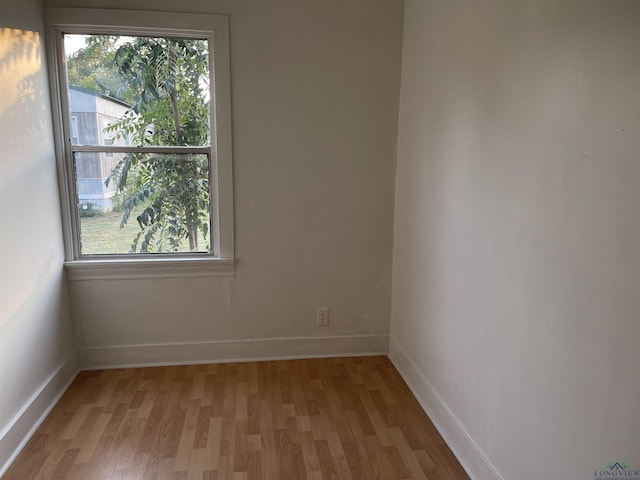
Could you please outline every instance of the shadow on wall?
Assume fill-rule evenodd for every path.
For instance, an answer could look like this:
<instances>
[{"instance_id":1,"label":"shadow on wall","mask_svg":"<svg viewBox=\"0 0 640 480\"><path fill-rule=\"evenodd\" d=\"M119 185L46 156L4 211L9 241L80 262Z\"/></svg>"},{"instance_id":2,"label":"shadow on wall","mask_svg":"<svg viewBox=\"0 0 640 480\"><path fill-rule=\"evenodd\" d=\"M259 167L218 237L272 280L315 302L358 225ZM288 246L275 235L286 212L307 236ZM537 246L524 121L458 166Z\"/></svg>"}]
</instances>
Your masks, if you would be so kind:
<instances>
[{"instance_id":1,"label":"shadow on wall","mask_svg":"<svg viewBox=\"0 0 640 480\"><path fill-rule=\"evenodd\" d=\"M40 49L40 34L36 32L10 28L0 27L0 90L2 94L0 98L0 135L3 152L11 152L14 146L27 139L31 140L43 134L46 128L48 111L46 107L48 101L45 97L46 88L41 70L43 62ZM4 170L6 164L18 161L10 155L1 155L0 164ZM30 119L26 123L23 119Z\"/></svg>"},{"instance_id":2,"label":"shadow on wall","mask_svg":"<svg viewBox=\"0 0 640 480\"><path fill-rule=\"evenodd\" d=\"M58 255L51 255L52 251L60 248L48 237L37 238L38 231L50 231L50 225L58 222L55 216L47 214L52 196L51 165L52 146L49 103L40 34L33 31L0 27L0 224L7 233L0 236L0 251L5 253L9 263L3 262L3 271L0 280L0 311L3 322L24 306L40 282L61 268Z\"/></svg>"}]
</instances>

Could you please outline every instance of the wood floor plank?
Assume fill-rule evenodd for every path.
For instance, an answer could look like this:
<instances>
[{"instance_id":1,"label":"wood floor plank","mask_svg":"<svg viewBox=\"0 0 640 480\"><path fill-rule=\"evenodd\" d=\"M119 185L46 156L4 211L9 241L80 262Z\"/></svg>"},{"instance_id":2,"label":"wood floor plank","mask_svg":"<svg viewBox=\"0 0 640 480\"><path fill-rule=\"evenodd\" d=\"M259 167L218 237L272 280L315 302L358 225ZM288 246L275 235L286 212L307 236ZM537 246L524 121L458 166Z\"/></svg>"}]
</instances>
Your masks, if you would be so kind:
<instances>
[{"instance_id":1,"label":"wood floor plank","mask_svg":"<svg viewBox=\"0 0 640 480\"><path fill-rule=\"evenodd\" d=\"M47 480L51 478L56 478L52 475L56 472L62 457L64 458L71 442L71 440L60 440L54 444L53 449L48 455L46 460L35 477L35 480Z\"/></svg>"},{"instance_id":2,"label":"wood floor plank","mask_svg":"<svg viewBox=\"0 0 640 480\"><path fill-rule=\"evenodd\" d=\"M1 480L288 480L399 480L403 479L468 480L467 476L387 357L361 357L140 368L81 372Z\"/></svg>"}]
</instances>

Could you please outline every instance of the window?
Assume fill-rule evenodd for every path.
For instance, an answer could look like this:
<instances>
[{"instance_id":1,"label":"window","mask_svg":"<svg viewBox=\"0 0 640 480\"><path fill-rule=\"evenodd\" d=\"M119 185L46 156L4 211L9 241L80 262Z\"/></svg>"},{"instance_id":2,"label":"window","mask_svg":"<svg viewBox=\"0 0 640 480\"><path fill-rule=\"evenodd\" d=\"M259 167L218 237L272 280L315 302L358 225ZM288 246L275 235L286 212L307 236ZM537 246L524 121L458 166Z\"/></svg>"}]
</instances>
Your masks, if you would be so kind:
<instances>
[{"instance_id":1,"label":"window","mask_svg":"<svg viewBox=\"0 0 640 480\"><path fill-rule=\"evenodd\" d=\"M74 146L75 145L79 144L78 127L78 120L76 116L71 116L71 122L70 126L71 132L71 142Z\"/></svg>"},{"instance_id":2,"label":"window","mask_svg":"<svg viewBox=\"0 0 640 480\"><path fill-rule=\"evenodd\" d=\"M233 243L228 36L227 18L223 16L89 9L45 8L49 48L49 66L54 103L58 162L64 197L64 221L67 267L77 278L227 274L233 269Z\"/></svg>"},{"instance_id":3,"label":"window","mask_svg":"<svg viewBox=\"0 0 640 480\"><path fill-rule=\"evenodd\" d=\"M115 131L118 125L117 122L117 118L113 121L105 119L102 120L103 144L109 146L114 145L117 137L117 133ZM105 152L105 157L109 158L113 158L115 152L111 151ZM128 135L122 135L123 144L129 144L128 140ZM112 172L115 167L115 164L112 168ZM71 106L71 110L73 113L73 107Z\"/></svg>"}]
</instances>

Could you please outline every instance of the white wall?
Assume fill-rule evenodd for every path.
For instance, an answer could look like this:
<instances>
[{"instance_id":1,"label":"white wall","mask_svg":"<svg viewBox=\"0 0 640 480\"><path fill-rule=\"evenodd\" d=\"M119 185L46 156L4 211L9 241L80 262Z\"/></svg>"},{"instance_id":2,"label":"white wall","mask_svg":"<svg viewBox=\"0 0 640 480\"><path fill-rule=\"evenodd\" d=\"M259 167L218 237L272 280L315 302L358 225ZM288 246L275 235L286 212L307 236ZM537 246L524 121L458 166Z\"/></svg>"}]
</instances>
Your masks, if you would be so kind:
<instances>
[{"instance_id":1,"label":"white wall","mask_svg":"<svg viewBox=\"0 0 640 480\"><path fill-rule=\"evenodd\" d=\"M10 0L0 3L0 295L0 471L30 429L75 373L73 359L68 294L63 274L63 251L47 80L43 55L40 6L37 1Z\"/></svg>"},{"instance_id":2,"label":"white wall","mask_svg":"<svg viewBox=\"0 0 640 480\"><path fill-rule=\"evenodd\" d=\"M634 1L548 0L437 1L407 0L405 11L394 251L391 354L477 479L501 478L517 480L593 478L593 470L617 459L640 467L640 351L637 344L640 337L640 77L640 3ZM482 454L496 470L483 463Z\"/></svg>"},{"instance_id":3,"label":"white wall","mask_svg":"<svg viewBox=\"0 0 640 480\"><path fill-rule=\"evenodd\" d=\"M393 205L402 15L402 0L326 0L320 1L280 0L186 1L158 0L153 9L228 14L230 18L237 274L231 278L100 281L72 282L71 293L77 346L84 366L259 356L386 351L390 312ZM144 0L47 0L46 5L112 8L150 8ZM208 342L279 337L312 339L280 342L213 344ZM315 323L316 307L331 307L331 326L319 329ZM340 337L320 341L315 336Z\"/></svg>"}]
</instances>

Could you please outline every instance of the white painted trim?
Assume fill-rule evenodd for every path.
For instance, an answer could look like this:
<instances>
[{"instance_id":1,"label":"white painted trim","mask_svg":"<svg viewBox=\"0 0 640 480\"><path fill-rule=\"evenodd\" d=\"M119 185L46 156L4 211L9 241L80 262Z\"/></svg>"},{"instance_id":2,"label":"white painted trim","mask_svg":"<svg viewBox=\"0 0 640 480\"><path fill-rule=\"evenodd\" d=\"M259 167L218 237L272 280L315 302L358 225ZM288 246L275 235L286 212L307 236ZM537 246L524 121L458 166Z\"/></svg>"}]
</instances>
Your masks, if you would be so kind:
<instances>
[{"instance_id":1,"label":"white painted trim","mask_svg":"<svg viewBox=\"0 0 640 480\"><path fill-rule=\"evenodd\" d=\"M27 400L19 411L0 433L0 478L6 471L59 400L79 372L77 356L74 350L43 383L33 395Z\"/></svg>"},{"instance_id":2,"label":"white painted trim","mask_svg":"<svg viewBox=\"0 0 640 480\"><path fill-rule=\"evenodd\" d=\"M134 146L128 145L124 146L92 145L76 145L72 144L70 148L73 153L80 152L109 153L133 153L150 154L157 153L174 154L178 155L183 154L188 154L211 155L212 148L208 146Z\"/></svg>"},{"instance_id":3,"label":"white painted trim","mask_svg":"<svg viewBox=\"0 0 640 480\"><path fill-rule=\"evenodd\" d=\"M388 348L388 334L368 334L366 335L348 335L334 336L273 338L163 344L130 345L101 347L87 347L78 349L79 366L84 370L149 366L237 362L351 356L386 355Z\"/></svg>"},{"instance_id":4,"label":"white painted trim","mask_svg":"<svg viewBox=\"0 0 640 480\"><path fill-rule=\"evenodd\" d=\"M182 258L171 257L163 258L145 256L141 258L86 259L66 262L64 263L69 281L132 279L149 278L170 278L224 276L234 276L234 260L219 258L186 256Z\"/></svg>"},{"instance_id":5,"label":"white painted trim","mask_svg":"<svg viewBox=\"0 0 640 480\"><path fill-rule=\"evenodd\" d=\"M432 422L467 473L474 480L503 480L496 469L451 410L402 347L394 338L390 336L389 343L389 357Z\"/></svg>"}]
</instances>

